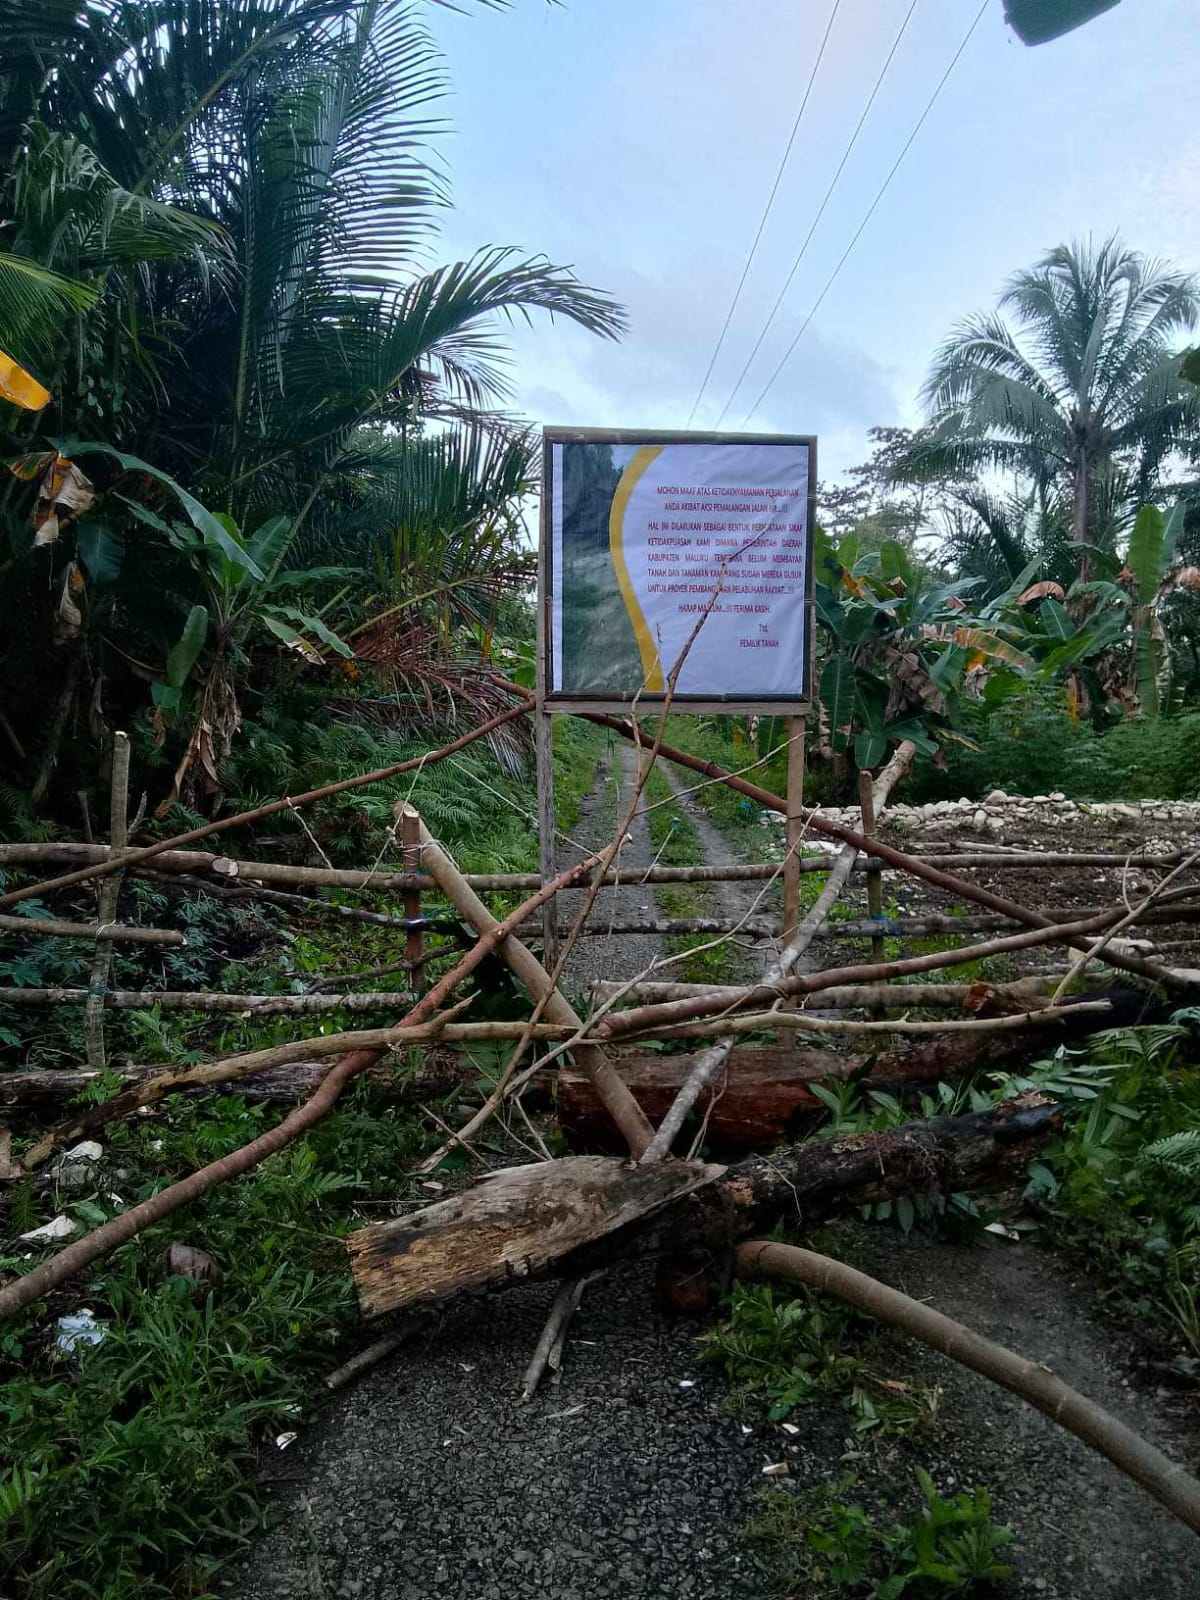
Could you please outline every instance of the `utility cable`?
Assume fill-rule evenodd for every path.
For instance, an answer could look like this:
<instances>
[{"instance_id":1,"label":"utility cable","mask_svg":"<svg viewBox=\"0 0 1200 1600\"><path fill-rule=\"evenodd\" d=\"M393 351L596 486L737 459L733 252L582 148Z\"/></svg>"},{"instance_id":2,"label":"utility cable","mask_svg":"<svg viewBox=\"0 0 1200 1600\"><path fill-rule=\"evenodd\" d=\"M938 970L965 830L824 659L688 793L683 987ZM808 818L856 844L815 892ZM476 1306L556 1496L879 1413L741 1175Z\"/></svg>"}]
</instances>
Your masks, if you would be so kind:
<instances>
[{"instance_id":1,"label":"utility cable","mask_svg":"<svg viewBox=\"0 0 1200 1600\"><path fill-rule=\"evenodd\" d=\"M929 115L944 86L962 56L991 0L984 0L951 60L849 243L797 333L743 421L743 427L751 419L777 380L816 314L883 198L895 175Z\"/></svg>"},{"instance_id":2,"label":"utility cable","mask_svg":"<svg viewBox=\"0 0 1200 1600\"><path fill-rule=\"evenodd\" d=\"M688 417L687 426L690 427L702 400L729 329L772 208L815 82L840 5L842 0L834 0L818 52L786 145L776 171L769 195L718 338Z\"/></svg>"},{"instance_id":3,"label":"utility cable","mask_svg":"<svg viewBox=\"0 0 1200 1600\"><path fill-rule=\"evenodd\" d=\"M743 366L715 425L718 429L730 408L780 309L839 181L914 13L919 0L912 0L863 108L862 112L782 287L760 332Z\"/></svg>"}]
</instances>

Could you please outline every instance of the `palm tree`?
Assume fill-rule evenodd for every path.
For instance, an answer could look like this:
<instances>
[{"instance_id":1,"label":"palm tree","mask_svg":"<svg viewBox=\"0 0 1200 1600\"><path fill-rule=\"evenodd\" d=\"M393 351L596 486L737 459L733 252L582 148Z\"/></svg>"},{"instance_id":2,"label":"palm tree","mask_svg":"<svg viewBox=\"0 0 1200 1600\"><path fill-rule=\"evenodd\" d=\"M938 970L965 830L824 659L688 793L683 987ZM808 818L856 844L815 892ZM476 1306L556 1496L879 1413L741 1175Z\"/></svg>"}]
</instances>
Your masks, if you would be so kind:
<instances>
[{"instance_id":1,"label":"palm tree","mask_svg":"<svg viewBox=\"0 0 1200 1600\"><path fill-rule=\"evenodd\" d=\"M1017 474L1046 493L1061 492L1069 507L1070 537L1085 570L1087 545L1111 546L1130 509L1153 495L1165 460L1200 437L1200 392L1182 382L1174 335L1193 326L1200 311L1200 285L1195 278L1129 251L1114 237L1099 245L1059 246L1010 281L999 305L1018 314L1015 328L999 312L967 318L953 333L938 354L925 391L932 423L904 463L905 476L978 475L997 469Z\"/></svg>"},{"instance_id":2,"label":"palm tree","mask_svg":"<svg viewBox=\"0 0 1200 1600\"><path fill-rule=\"evenodd\" d=\"M43 276L18 268L28 347L54 399L35 423L0 406L0 430L31 457L62 440L94 467L108 572L126 660L159 663L179 639L198 597L179 557L179 505L198 508L214 548L286 520L288 566L310 567L314 551L336 548L358 588L401 619L477 619L522 564L511 518L528 481L528 448L507 445L504 327L539 312L568 318L602 337L617 337L625 320L612 299L540 256L489 246L462 262L430 267L436 217L448 198L443 173L428 152L445 79L434 44L409 0L89 0L0 0L0 319L17 277L3 266L20 258ZM28 484L0 486L11 547L29 585ZM106 642L87 659L123 672ZM83 554L73 535L54 558L63 563ZM215 629L207 647L215 656L224 643Z\"/></svg>"}]
</instances>

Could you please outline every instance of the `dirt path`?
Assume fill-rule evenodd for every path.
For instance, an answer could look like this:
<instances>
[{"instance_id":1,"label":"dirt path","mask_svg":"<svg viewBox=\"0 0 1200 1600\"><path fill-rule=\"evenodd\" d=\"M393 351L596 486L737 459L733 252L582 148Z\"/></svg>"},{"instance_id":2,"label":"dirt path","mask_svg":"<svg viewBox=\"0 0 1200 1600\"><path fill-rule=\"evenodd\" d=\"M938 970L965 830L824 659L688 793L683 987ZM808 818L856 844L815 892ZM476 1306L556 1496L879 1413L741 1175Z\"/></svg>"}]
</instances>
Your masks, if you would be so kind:
<instances>
[{"instance_id":1,"label":"dirt path","mask_svg":"<svg viewBox=\"0 0 1200 1600\"><path fill-rule=\"evenodd\" d=\"M581 850L559 840L556 865L561 869L584 855L609 845L618 821L628 806L636 769L636 752L621 740L601 760L593 793L585 801L572 836ZM580 938L567 969L567 988L577 995L584 993L595 979L619 981L638 975L662 952L662 941L657 935L619 934L610 937L591 935ZM636 884L602 891L593 912L594 925L654 919L659 913L652 885ZM619 860L623 874L644 871L653 864L654 852L646 817L640 812L635 816ZM559 926L570 926L583 904L583 891L559 895Z\"/></svg>"},{"instance_id":2,"label":"dirt path","mask_svg":"<svg viewBox=\"0 0 1200 1600\"><path fill-rule=\"evenodd\" d=\"M632 1269L590 1290L573 1334L562 1382L524 1407L517 1402L518 1379L538 1334L550 1292L541 1286L452 1305L430 1332L340 1401L269 1470L287 1475L278 1526L254 1550L229 1587L242 1600L508 1600L514 1593L553 1600L697 1600L765 1596L770 1592L738 1535L756 1506L767 1463L788 1461L792 1489L831 1483L850 1469L861 1479L846 1497L880 1508L885 1519L915 1510L914 1465L925 1464L944 1493L983 1482L993 1491L996 1518L1016 1527L1019 1579L1004 1593L1025 1600L1192 1599L1196 1540L1082 1446L1014 1398L934 1356L909 1347L899 1352L900 1377L920 1376L945 1386L938 1423L912 1440L871 1443L851 1433L846 1413L832 1403L798 1411L795 1437L772 1423L728 1415L722 1381L697 1361L696 1324L665 1322L654 1306L648 1274ZM1178 1449L1179 1417L1164 1401L1127 1389L1113 1358L1117 1348L1054 1260L1021 1246L959 1248L908 1242L878 1231L867 1239L875 1270L1055 1368L1153 1438Z\"/></svg>"}]
</instances>

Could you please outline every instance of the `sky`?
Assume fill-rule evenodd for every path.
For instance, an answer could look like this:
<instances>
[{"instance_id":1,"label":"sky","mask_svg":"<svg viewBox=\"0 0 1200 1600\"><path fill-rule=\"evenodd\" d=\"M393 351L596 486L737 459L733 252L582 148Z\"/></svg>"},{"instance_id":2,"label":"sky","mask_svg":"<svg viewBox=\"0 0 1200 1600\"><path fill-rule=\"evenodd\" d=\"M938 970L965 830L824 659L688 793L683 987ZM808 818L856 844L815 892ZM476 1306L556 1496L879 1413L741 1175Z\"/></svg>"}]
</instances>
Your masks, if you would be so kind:
<instances>
[{"instance_id":1,"label":"sky","mask_svg":"<svg viewBox=\"0 0 1200 1600\"><path fill-rule=\"evenodd\" d=\"M443 107L453 130L438 142L455 198L437 250L448 261L486 244L511 244L566 265L625 305L630 329L618 344L546 318L513 334L512 406L539 424L641 428L685 427L761 216L834 0L518 0L510 11L430 9L453 87ZM1029 49L1004 24L1002 0L992 0L880 204L773 388L754 404L854 234L978 9L976 0L918 0L886 77L777 317L721 426L818 435L820 477L835 478L868 454L867 428L921 420L920 389L934 351L961 317L993 306L1008 276L1060 242L1118 231L1130 246L1200 272L1200 31L1195 0L1128 0L1062 40ZM741 300L693 427L714 427L809 228L912 0L843 0Z\"/></svg>"}]
</instances>

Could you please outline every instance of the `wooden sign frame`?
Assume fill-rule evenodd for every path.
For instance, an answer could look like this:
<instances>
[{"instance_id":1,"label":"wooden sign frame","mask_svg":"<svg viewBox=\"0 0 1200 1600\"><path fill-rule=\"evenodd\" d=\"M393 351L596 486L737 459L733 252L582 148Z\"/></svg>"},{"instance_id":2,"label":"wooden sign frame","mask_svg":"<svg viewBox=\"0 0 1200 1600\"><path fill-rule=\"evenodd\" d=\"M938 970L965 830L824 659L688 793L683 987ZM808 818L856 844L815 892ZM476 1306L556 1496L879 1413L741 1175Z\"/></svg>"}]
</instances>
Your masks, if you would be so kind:
<instances>
[{"instance_id":1,"label":"wooden sign frame","mask_svg":"<svg viewBox=\"0 0 1200 1600\"><path fill-rule=\"evenodd\" d=\"M552 715L593 711L615 713L629 710L636 697L638 710L652 712L664 704L665 692L647 692L601 696L550 692L552 574L553 445L562 443L655 444L723 444L804 446L808 449L807 530L804 574L805 638L800 695L757 696L674 695L671 711L714 714L783 716L788 719L788 846L795 846L803 797L806 722L813 690L815 624L813 546L816 519L817 437L809 435L545 427L543 431L537 598L535 747L536 751L540 874L544 885L556 875ZM784 932L795 925L799 902L799 869L790 855L785 873ZM553 899L543 909L544 962L552 970L557 961L557 912Z\"/></svg>"},{"instance_id":2,"label":"wooden sign frame","mask_svg":"<svg viewBox=\"0 0 1200 1600\"><path fill-rule=\"evenodd\" d=\"M808 452L807 529L804 576L805 648L799 693L748 697L736 695L674 695L672 705L680 710L725 714L805 715L810 707L813 676L815 612L814 608L813 537L816 516L817 438L812 435L548 427L543 429L538 575L537 632L538 707L551 711L617 711L628 708L636 697L639 705L652 709L666 698L663 692L637 691L613 695L575 694L551 690L550 653L552 646L551 609L555 578L552 561L553 445L568 443L643 445L680 445L731 444L805 447Z\"/></svg>"}]
</instances>

